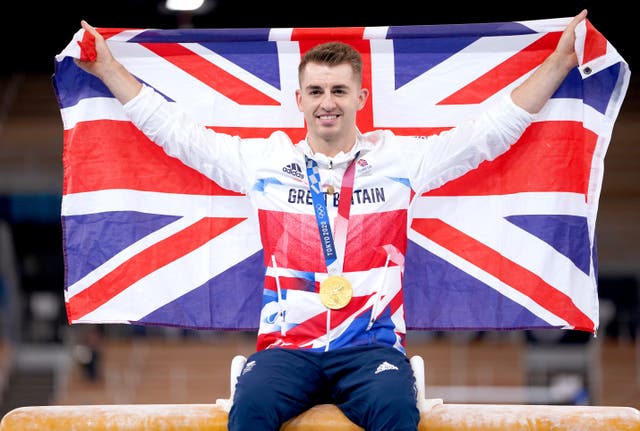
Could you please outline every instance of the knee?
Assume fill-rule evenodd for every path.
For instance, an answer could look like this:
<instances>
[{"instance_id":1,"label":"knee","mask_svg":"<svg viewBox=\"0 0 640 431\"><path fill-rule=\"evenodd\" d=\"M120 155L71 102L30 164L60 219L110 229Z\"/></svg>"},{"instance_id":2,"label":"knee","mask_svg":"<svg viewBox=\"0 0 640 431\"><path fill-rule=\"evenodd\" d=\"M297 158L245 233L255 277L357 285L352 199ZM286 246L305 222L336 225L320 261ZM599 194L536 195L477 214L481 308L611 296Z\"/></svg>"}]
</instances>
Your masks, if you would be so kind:
<instances>
[{"instance_id":1,"label":"knee","mask_svg":"<svg viewBox=\"0 0 640 431\"><path fill-rule=\"evenodd\" d=\"M243 390L237 387L234 397L233 402L228 419L228 429L234 431L240 431L261 429L266 430L276 430L280 428L281 420L277 412L276 406L273 402L275 398L269 391L265 392L261 388L257 387L250 390Z\"/></svg>"},{"instance_id":2,"label":"knee","mask_svg":"<svg viewBox=\"0 0 640 431\"><path fill-rule=\"evenodd\" d=\"M411 388L404 388L400 391L397 387L393 389L377 391L375 394L371 394L370 399L373 406L377 409L391 408L404 410L416 407L417 403L416 392Z\"/></svg>"},{"instance_id":3,"label":"knee","mask_svg":"<svg viewBox=\"0 0 640 431\"><path fill-rule=\"evenodd\" d=\"M370 429L416 429L420 416L417 404L417 399L415 387L411 386L381 385L374 392L369 394L369 405L366 409L372 425L376 424Z\"/></svg>"},{"instance_id":4,"label":"knee","mask_svg":"<svg viewBox=\"0 0 640 431\"><path fill-rule=\"evenodd\" d=\"M252 411L259 411L263 409L268 410L273 410L277 398L273 392L274 390L273 385L262 381L257 381L254 379L250 385L244 385L240 383L236 386L233 402L233 407L245 409Z\"/></svg>"},{"instance_id":5,"label":"knee","mask_svg":"<svg viewBox=\"0 0 640 431\"><path fill-rule=\"evenodd\" d=\"M412 372L405 372L396 376L391 374L374 378L367 386L372 399L381 404L389 403L403 405L417 404L417 399L418 391L415 378L413 376Z\"/></svg>"}]
</instances>

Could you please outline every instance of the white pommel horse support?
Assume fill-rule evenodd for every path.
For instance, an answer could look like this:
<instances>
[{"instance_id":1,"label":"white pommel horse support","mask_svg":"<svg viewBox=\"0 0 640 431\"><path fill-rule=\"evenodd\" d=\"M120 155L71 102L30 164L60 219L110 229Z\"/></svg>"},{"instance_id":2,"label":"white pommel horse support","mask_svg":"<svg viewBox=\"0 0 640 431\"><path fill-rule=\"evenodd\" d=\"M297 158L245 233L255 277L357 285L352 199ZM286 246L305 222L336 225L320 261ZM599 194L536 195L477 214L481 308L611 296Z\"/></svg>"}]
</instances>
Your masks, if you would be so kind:
<instances>
[{"instance_id":1,"label":"white pommel horse support","mask_svg":"<svg viewBox=\"0 0 640 431\"><path fill-rule=\"evenodd\" d=\"M230 398L217 400L216 404L153 404L107 405L40 406L19 407L9 412L0 420L0 431L227 431L227 420L235 389L235 384L247 359L239 355L231 361ZM410 360L416 378L419 410L421 415L418 431L640 431L640 411L631 407L601 406L517 405L481 404L447 404L441 399L425 399L424 361L420 356L414 356ZM335 405L324 404L315 406L284 424L280 431L361 431L362 429L351 422Z\"/></svg>"}]
</instances>

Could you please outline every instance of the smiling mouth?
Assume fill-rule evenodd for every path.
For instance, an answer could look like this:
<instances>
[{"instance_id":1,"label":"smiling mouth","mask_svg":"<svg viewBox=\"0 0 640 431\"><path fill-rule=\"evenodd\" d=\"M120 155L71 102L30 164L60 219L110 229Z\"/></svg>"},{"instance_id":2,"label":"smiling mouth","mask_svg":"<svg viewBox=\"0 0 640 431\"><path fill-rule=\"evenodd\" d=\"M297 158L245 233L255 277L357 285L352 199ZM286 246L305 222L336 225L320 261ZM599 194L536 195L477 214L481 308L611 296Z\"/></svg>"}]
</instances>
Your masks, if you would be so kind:
<instances>
[{"instance_id":1,"label":"smiling mouth","mask_svg":"<svg viewBox=\"0 0 640 431\"><path fill-rule=\"evenodd\" d=\"M320 120L333 120L338 118L339 116L338 114L334 114L328 115L329 114L325 114L323 115L319 115L316 117Z\"/></svg>"}]
</instances>

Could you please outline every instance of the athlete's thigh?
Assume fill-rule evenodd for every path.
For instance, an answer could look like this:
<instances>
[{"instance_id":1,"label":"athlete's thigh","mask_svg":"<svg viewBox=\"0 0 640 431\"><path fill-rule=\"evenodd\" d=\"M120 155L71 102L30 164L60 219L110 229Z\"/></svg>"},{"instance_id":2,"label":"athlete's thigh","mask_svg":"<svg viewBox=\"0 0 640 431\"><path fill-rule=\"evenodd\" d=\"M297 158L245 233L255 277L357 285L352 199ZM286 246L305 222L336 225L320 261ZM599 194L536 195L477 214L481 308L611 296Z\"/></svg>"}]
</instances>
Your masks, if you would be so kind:
<instances>
[{"instance_id":1,"label":"athlete's thigh","mask_svg":"<svg viewBox=\"0 0 640 431\"><path fill-rule=\"evenodd\" d=\"M417 408L415 379L411 365L406 355L392 348L365 348L360 351L354 350L349 361L341 361L346 372L341 373L338 366L332 375L336 377L334 389L334 398L336 403L345 414L355 423L367 429L415 429L419 419Z\"/></svg>"},{"instance_id":2,"label":"athlete's thigh","mask_svg":"<svg viewBox=\"0 0 640 431\"><path fill-rule=\"evenodd\" d=\"M311 352L299 350L274 348L258 352L249 357L238 379L235 392L234 403L250 403L254 409L256 404L281 411L285 415L296 415L314 404L319 392L324 391L323 373L316 361L317 355Z\"/></svg>"}]
</instances>

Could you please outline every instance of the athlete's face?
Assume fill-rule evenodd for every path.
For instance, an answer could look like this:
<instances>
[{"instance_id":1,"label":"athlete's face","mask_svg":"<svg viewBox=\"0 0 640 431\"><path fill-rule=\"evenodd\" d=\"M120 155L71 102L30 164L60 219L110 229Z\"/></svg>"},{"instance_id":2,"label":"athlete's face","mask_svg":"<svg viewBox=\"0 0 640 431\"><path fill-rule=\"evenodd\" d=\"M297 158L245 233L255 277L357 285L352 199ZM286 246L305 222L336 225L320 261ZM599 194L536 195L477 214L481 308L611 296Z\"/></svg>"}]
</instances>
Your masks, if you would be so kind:
<instances>
[{"instance_id":1,"label":"athlete's face","mask_svg":"<svg viewBox=\"0 0 640 431\"><path fill-rule=\"evenodd\" d=\"M310 143L314 150L335 153L348 150L355 143L356 123L356 114L365 104L369 90L363 89L349 64L342 64L335 66L313 63L308 63L300 79L300 88L296 93L298 108L304 115L308 128Z\"/></svg>"}]
</instances>

